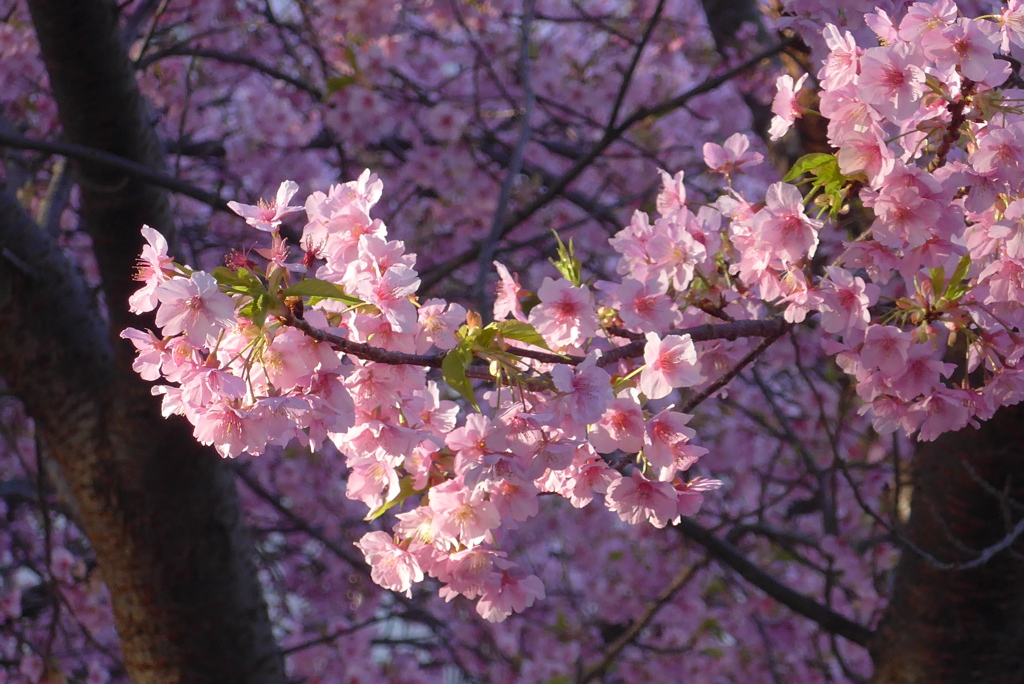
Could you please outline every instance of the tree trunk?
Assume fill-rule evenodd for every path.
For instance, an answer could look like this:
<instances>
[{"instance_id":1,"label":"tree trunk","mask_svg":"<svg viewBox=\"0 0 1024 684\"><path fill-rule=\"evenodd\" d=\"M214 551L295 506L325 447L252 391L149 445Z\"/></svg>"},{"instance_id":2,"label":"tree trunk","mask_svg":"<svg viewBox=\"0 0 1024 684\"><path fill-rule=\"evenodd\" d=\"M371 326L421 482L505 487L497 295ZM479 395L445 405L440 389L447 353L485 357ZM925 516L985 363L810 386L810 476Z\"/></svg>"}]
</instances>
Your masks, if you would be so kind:
<instances>
[{"instance_id":1,"label":"tree trunk","mask_svg":"<svg viewBox=\"0 0 1024 684\"><path fill-rule=\"evenodd\" d=\"M139 231L144 222L161 228L174 246L173 226L165 194L100 166L78 164L76 169L81 192L81 217L94 242L108 312L103 315L78 272L52 240L34 224L6 188L0 185L0 376L25 405L40 437L72 489L103 578L110 590L125 663L134 683L284 682L283 662L274 642L230 470L213 451L199 446L181 418L163 419L149 386L131 371L131 346L116 337L125 324L146 325L127 316L127 298L135 286L130 276L142 243ZM108 0L29 0L30 7L66 139L161 169L164 165L158 142L119 34L116 5Z\"/></svg>"},{"instance_id":2,"label":"tree trunk","mask_svg":"<svg viewBox=\"0 0 1024 684\"><path fill-rule=\"evenodd\" d=\"M1017 539L1001 552L982 555L982 550L1003 541L1024 516L1024 456L1021 442L1024 404L1003 409L979 428L943 435L933 443L921 445L912 462L912 510L905 534L911 543L934 558L930 561L909 548L904 551L896 571L892 597L872 648L875 684L897 684L979 682L1002 684L1024 682L1024 558L1024 541ZM936 563L956 565L977 564L969 569L940 569Z\"/></svg>"}]
</instances>

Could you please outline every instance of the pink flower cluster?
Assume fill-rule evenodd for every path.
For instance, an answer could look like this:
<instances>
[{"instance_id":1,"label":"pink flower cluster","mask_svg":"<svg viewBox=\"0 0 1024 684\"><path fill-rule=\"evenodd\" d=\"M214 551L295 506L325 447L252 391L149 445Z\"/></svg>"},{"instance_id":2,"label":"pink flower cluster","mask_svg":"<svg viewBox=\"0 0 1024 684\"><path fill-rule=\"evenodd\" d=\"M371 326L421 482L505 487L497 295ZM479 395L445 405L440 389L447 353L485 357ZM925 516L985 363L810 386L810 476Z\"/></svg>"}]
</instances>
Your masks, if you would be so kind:
<instances>
[{"instance_id":1,"label":"pink flower cluster","mask_svg":"<svg viewBox=\"0 0 1024 684\"><path fill-rule=\"evenodd\" d=\"M648 521L659 527L699 510L703 492L720 483L683 475L707 450L691 444L690 415L671 410L645 411L644 403L705 381L694 342L689 335L647 332L643 348L613 364L601 359L631 339L606 335L589 287L546 277L528 317L521 308L518 281L499 263L500 296L495 305L496 322L483 331L461 305L436 299L418 303L415 259L370 212L382 193L382 183L367 170L359 179L307 198L301 263L288 263L289 249L279 229L295 184L285 181L273 205L231 205L255 229L270 233L272 248L257 251L268 259L262 274L248 261L207 273L171 263L164 238L148 227L138 276L144 285L132 302L135 312L155 311L160 334L131 329L123 333L139 350L135 368L145 379L171 382L153 388L163 398L164 414L181 414L193 424L196 439L229 457L260 454L270 445L301 444L315 450L331 443L347 456L347 497L363 502L375 517L395 506L394 533L370 532L359 543L377 584L404 593L428 574L442 582L442 597L468 596L487 620L500 620L544 597L544 586L497 549L503 529L537 515L541 494L559 494L580 507L599 497L628 524ZM675 197L680 222L666 221L667 233L651 236L686 261L663 260L647 271L659 284L637 289L638 281L599 284L612 298L628 296L634 318L622 311L631 328L650 330L649 319L667 331L684 320L665 288L685 289L717 238L709 224L683 225L684 197ZM501 368L484 410L470 412L459 424L459 407L427 372L456 347ZM489 330L502 332L493 342L467 346ZM612 467L612 453L634 455Z\"/></svg>"},{"instance_id":2,"label":"pink flower cluster","mask_svg":"<svg viewBox=\"0 0 1024 684\"><path fill-rule=\"evenodd\" d=\"M880 46L859 47L852 34L829 24L823 34L829 53L817 76L821 84L820 112L827 120L837 171L860 187L858 195L827 198L837 205L858 202L874 212L869 231L828 254L831 265L811 263L823 224L804 215L802 198L792 185L773 185L762 209L734 195L717 202L733 219L729 238L739 249L732 271L766 301L785 307L785 317L797 323L815 311L820 328L834 336L825 340L826 351L837 354L838 364L857 379L857 390L880 431L900 428L924 441L992 415L998 407L1024 400L1024 378L1017 364L1024 351L1016 332L1024 321L1020 287L1023 263L1016 245L1024 188L1024 123L1004 88L1010 75L1010 63L996 55L1022 44L1021 6L1014 2L998 17L965 19L951 0L914 3L898 23L881 9L865 17ZM800 83L781 77L772 135L780 136L803 110L793 103Z\"/></svg>"}]
</instances>

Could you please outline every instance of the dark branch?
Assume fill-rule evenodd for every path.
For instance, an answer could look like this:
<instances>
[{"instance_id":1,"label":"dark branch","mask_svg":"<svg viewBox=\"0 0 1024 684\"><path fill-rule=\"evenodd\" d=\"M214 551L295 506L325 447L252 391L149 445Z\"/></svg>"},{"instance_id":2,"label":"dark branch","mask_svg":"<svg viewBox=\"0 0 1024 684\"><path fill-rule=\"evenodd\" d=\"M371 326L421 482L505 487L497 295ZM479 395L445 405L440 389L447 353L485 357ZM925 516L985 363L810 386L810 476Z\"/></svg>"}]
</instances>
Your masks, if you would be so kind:
<instances>
[{"instance_id":1,"label":"dark branch","mask_svg":"<svg viewBox=\"0 0 1024 684\"><path fill-rule=\"evenodd\" d=\"M684 517L675 526L682 534L705 547L714 558L728 566L749 582L795 612L811 620L828 632L842 637L865 648L873 635L872 630L838 613L807 596L799 593L781 582L753 563L738 549L728 542L721 539L695 521Z\"/></svg>"},{"instance_id":2,"label":"dark branch","mask_svg":"<svg viewBox=\"0 0 1024 684\"><path fill-rule=\"evenodd\" d=\"M198 188L187 182L125 158L96 149L71 143L54 142L14 135L0 131L0 146L38 151L105 166L125 173L150 184L196 199L216 210L231 213L224 200L217 195Z\"/></svg>"}]
</instances>

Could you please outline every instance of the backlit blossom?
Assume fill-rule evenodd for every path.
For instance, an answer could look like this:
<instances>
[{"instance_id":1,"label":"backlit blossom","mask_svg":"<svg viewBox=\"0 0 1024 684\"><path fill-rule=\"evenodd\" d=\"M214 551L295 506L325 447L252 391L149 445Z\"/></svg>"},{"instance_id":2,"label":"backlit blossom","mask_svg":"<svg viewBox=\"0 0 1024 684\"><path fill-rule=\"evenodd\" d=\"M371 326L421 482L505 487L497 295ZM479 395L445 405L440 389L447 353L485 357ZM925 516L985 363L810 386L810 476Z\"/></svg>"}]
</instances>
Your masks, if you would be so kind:
<instances>
[{"instance_id":1,"label":"backlit blossom","mask_svg":"<svg viewBox=\"0 0 1024 684\"><path fill-rule=\"evenodd\" d=\"M925 74L921 66L923 57L904 42L893 45L867 49L860 60L861 72L858 81L858 92L863 101L874 105L881 114L895 121L901 121L909 117L917 108L924 89Z\"/></svg>"},{"instance_id":2,"label":"backlit blossom","mask_svg":"<svg viewBox=\"0 0 1024 684\"><path fill-rule=\"evenodd\" d=\"M823 226L822 222L808 217L804 211L803 198L796 186L786 183L776 183L768 188L766 206L753 219L753 230L759 242L781 259L784 264L790 264L814 255L818 242L818 230Z\"/></svg>"},{"instance_id":3,"label":"backlit blossom","mask_svg":"<svg viewBox=\"0 0 1024 684\"><path fill-rule=\"evenodd\" d=\"M196 270L189 279L175 278L164 283L155 291L160 304L156 316L156 324L161 327L164 335L169 336L183 333L195 344L201 346L214 341L222 330L234 323L234 305L230 297L220 292L216 280L207 273Z\"/></svg>"},{"instance_id":4,"label":"backlit blossom","mask_svg":"<svg viewBox=\"0 0 1024 684\"><path fill-rule=\"evenodd\" d=\"M586 286L575 287L565 279L556 280L546 277L537 293L541 303L533 308L529 316L529 321L552 348L562 348L580 343L596 334L600 326L589 290Z\"/></svg>"},{"instance_id":5,"label":"backlit blossom","mask_svg":"<svg viewBox=\"0 0 1024 684\"><path fill-rule=\"evenodd\" d=\"M677 516L677 493L670 483L651 480L643 476L637 468L630 477L620 477L608 487L606 498L609 509L617 513L624 522L636 525L647 519L654 527L662 528Z\"/></svg>"},{"instance_id":6,"label":"backlit blossom","mask_svg":"<svg viewBox=\"0 0 1024 684\"><path fill-rule=\"evenodd\" d=\"M745 167L755 166L761 163L764 158L761 153L750 150L750 139L746 134L736 133L728 138L722 146L711 142L703 144L703 157L706 165L714 172L729 176L742 172Z\"/></svg>"},{"instance_id":7,"label":"backlit blossom","mask_svg":"<svg viewBox=\"0 0 1024 684\"><path fill-rule=\"evenodd\" d=\"M791 75L786 74L779 77L776 82L777 93L774 98L772 106L773 117L770 126L769 133L772 140L778 140L790 129L797 118L801 116L803 110L797 102L797 97L808 76L804 74L795 83Z\"/></svg>"},{"instance_id":8,"label":"backlit blossom","mask_svg":"<svg viewBox=\"0 0 1024 684\"><path fill-rule=\"evenodd\" d=\"M129 297L129 310L133 313L139 314L151 311L157 306L158 300L156 289L163 283L169 280L172 272L173 259L168 253L168 243L161 233L148 226L143 226L141 233L146 240L137 268L135 279L144 283L143 287Z\"/></svg>"},{"instance_id":9,"label":"backlit blossom","mask_svg":"<svg viewBox=\"0 0 1024 684\"><path fill-rule=\"evenodd\" d=\"M690 387L700 382L701 375L695 347L690 336L669 335L662 339L656 333L650 332L646 336L647 341L644 353L645 366L640 375L639 386L642 392L650 399L657 399L667 396L673 388Z\"/></svg>"},{"instance_id":10,"label":"backlit blossom","mask_svg":"<svg viewBox=\"0 0 1024 684\"><path fill-rule=\"evenodd\" d=\"M288 202L298 190L298 184L289 180L281 183L275 199L269 203L260 200L257 205L247 205L232 201L227 202L228 207L237 214L246 219L246 223L258 230L269 232L275 232L281 224L283 218L293 213L304 210L302 206L288 206Z\"/></svg>"},{"instance_id":11,"label":"backlit blossom","mask_svg":"<svg viewBox=\"0 0 1024 684\"><path fill-rule=\"evenodd\" d=\"M384 532L374 531L365 534L356 544L364 556L371 569L371 577L378 585L393 591L402 592L411 597L411 584L424 580L424 575L415 556L396 545L391 535Z\"/></svg>"}]
</instances>

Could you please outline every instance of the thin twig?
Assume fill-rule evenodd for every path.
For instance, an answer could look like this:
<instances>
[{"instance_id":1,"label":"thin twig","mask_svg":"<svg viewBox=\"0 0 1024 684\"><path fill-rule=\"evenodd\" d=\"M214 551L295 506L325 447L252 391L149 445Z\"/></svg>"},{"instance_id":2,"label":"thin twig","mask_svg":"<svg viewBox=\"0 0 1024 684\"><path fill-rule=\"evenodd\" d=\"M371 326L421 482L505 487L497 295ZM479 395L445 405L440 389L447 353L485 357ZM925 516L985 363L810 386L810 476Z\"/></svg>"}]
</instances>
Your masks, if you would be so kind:
<instances>
[{"instance_id":1,"label":"thin twig","mask_svg":"<svg viewBox=\"0 0 1024 684\"><path fill-rule=\"evenodd\" d=\"M554 200L586 170L606 150L636 124L650 117L658 117L685 106L693 99L712 91L730 80L756 66L761 62L781 52L793 43L795 39L788 39L761 52L739 65L715 77L709 78L697 86L675 97L656 105L638 108L620 124L604 134L600 140L551 186L542 194L508 220L502 228L502 237ZM423 288L428 290L441 280L449 276L453 270L476 259L482 245L478 243L461 254L433 267L421 275Z\"/></svg>"},{"instance_id":2,"label":"thin twig","mask_svg":"<svg viewBox=\"0 0 1024 684\"><path fill-rule=\"evenodd\" d=\"M215 210L233 214L224 200L217 195L198 188L183 180L156 171L146 166L122 157L89 147L71 143L59 143L0 132L0 147L33 150L114 168L140 180L195 199L209 206Z\"/></svg>"},{"instance_id":3,"label":"thin twig","mask_svg":"<svg viewBox=\"0 0 1024 684\"><path fill-rule=\"evenodd\" d=\"M481 248L478 260L478 274L476 286L476 297L479 311L490 319L490 308L486 291L487 277L490 272L489 263L493 257L496 245L500 238L513 187L521 171L526 147L532 135L531 120L535 103L535 98L530 75L530 34L536 4L535 0L524 0L523 16L520 31L520 46L518 62L518 72L524 95L524 100L518 141L511 157L501 188L490 231Z\"/></svg>"},{"instance_id":4,"label":"thin twig","mask_svg":"<svg viewBox=\"0 0 1024 684\"><path fill-rule=\"evenodd\" d=\"M835 634L865 648L873 635L872 630L838 613L784 584L749 560L741 551L731 544L721 539L692 519L683 517L675 526L682 534L705 547L713 557L731 568L756 587L795 612L811 620L828 632Z\"/></svg>"}]
</instances>

